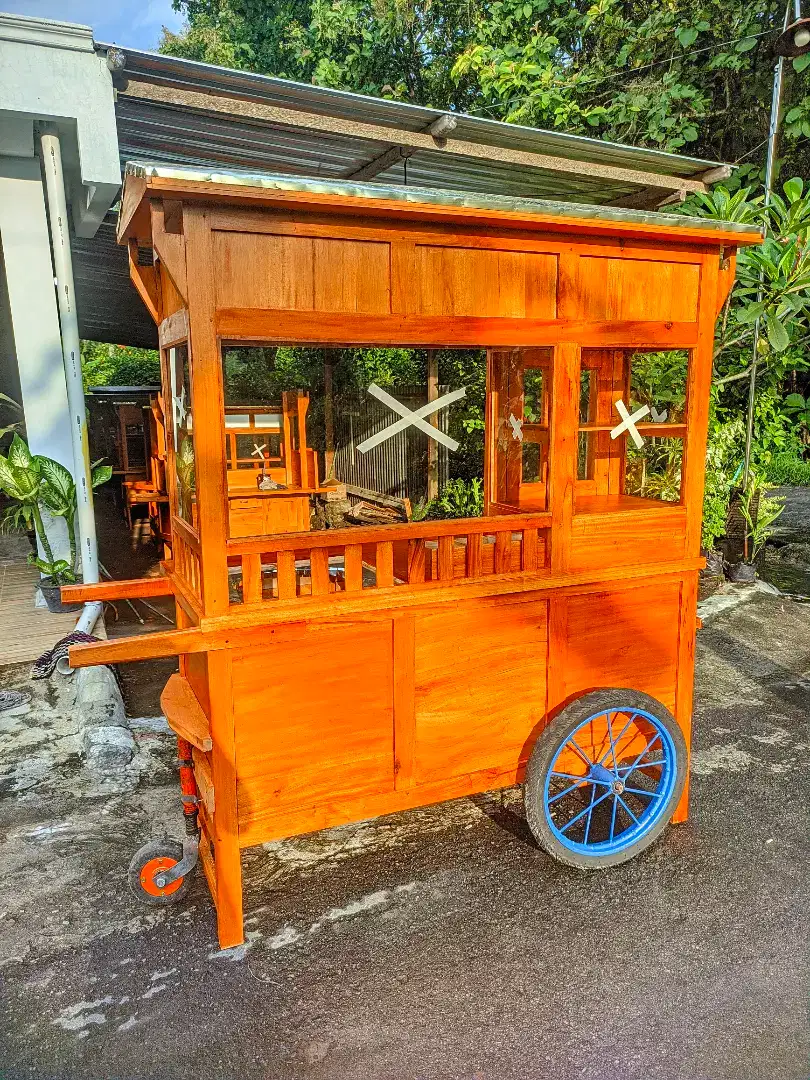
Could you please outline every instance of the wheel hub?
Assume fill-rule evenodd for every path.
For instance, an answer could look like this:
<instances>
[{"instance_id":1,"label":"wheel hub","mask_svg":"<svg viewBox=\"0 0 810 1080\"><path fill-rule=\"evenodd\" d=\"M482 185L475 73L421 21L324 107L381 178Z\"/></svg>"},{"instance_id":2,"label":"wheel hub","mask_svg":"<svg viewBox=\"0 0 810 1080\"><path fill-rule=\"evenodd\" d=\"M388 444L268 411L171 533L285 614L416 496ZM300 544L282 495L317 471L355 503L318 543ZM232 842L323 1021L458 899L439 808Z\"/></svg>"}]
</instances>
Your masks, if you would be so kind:
<instances>
[{"instance_id":1,"label":"wheel hub","mask_svg":"<svg viewBox=\"0 0 810 1080\"><path fill-rule=\"evenodd\" d=\"M611 785L611 789L613 793L617 795L621 795L625 791L625 786L622 781L617 779Z\"/></svg>"}]
</instances>

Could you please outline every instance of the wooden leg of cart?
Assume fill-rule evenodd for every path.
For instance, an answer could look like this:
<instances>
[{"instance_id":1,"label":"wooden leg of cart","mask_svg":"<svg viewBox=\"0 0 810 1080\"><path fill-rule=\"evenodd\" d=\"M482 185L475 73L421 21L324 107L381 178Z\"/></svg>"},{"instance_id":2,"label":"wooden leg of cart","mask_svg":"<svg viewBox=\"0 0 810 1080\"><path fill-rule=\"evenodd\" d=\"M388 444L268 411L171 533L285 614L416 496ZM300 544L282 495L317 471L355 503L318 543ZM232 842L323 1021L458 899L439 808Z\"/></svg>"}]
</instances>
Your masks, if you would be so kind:
<instances>
[{"instance_id":1,"label":"wooden leg of cart","mask_svg":"<svg viewBox=\"0 0 810 1080\"><path fill-rule=\"evenodd\" d=\"M208 653L208 682L210 695L212 747L211 760L215 798L213 849L215 873L215 887L214 898L217 911L218 933L221 948L230 948L244 942L241 865L238 826L231 659L227 651Z\"/></svg>"},{"instance_id":2,"label":"wooden leg of cart","mask_svg":"<svg viewBox=\"0 0 810 1080\"><path fill-rule=\"evenodd\" d=\"M686 574L681 585L681 596L679 625L676 706L675 716L683 733L689 755L691 760L691 738L694 680L694 670L697 616L698 574ZM681 797L672 818L672 823L682 823L689 819L690 774L687 772L686 780Z\"/></svg>"}]
</instances>

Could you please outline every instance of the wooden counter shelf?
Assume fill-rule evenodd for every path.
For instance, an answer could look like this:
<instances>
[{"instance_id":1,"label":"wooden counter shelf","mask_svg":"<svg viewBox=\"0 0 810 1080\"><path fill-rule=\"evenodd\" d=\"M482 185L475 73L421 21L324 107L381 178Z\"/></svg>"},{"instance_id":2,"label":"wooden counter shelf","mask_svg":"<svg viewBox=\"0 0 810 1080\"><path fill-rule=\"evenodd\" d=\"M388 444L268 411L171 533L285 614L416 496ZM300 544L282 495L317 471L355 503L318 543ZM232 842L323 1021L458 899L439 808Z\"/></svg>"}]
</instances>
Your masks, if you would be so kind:
<instances>
[{"instance_id":1,"label":"wooden counter shelf","mask_svg":"<svg viewBox=\"0 0 810 1080\"><path fill-rule=\"evenodd\" d=\"M220 944L227 948L244 941L241 852L245 846L526 781L527 818L545 851L577 866L605 865L606 855L589 833L620 825L616 862L649 844L666 822L686 820L701 516L715 319L734 282L736 248L762 239L745 226L572 208L503 209L416 202L412 190L387 200L351 186L323 189L314 181L210 183L200 175L149 167L127 171L119 221L120 243L153 251L152 266L131 257L130 273L153 307L161 346L164 397L180 401L167 432L173 551L163 579L66 588L66 599L174 594L178 629L70 648L73 666L177 655L180 669L163 692L165 713L188 752L181 773L188 819L199 823L199 855L216 907ZM328 477L400 496L375 473L368 482L342 475L331 398L309 412L309 395L331 383L334 353L307 389L283 391L281 405L236 404L223 371L226 349L278 345L320 350L378 346L474 349L485 360L482 517L323 529ZM609 437L621 420L618 401L634 411L633 356L676 349L684 401L656 403L685 422L636 425L642 440L681 440L678 502L664 503L635 481L625 433ZM581 805L563 827L548 794L562 776L572 781L554 806ZM193 454L193 485L177 473L179 447ZM258 468L287 490L258 491ZM593 811L612 799L613 823ZM620 795L634 805L636 817L617 809Z\"/></svg>"}]
</instances>

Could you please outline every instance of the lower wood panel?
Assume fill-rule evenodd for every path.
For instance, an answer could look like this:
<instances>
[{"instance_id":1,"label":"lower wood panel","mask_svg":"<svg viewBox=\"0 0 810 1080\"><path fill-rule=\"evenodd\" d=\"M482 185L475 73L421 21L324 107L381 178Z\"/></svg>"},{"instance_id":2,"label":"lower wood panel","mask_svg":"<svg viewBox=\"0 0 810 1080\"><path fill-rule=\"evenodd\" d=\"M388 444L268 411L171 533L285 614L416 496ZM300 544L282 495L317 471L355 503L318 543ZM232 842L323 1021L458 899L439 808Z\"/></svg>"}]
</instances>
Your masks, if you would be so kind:
<instances>
[{"instance_id":1,"label":"lower wood panel","mask_svg":"<svg viewBox=\"0 0 810 1080\"><path fill-rule=\"evenodd\" d=\"M645 690L674 712L682 631L680 580L618 586L596 592L537 598L526 594L469 601L417 614L411 632L397 636L392 621L280 626L273 631L273 644L233 653L233 678L239 838L242 847L504 786L522 780L522 768L550 710L589 690L614 686ZM401 758L399 775L394 774L397 749ZM406 644L413 663L399 653Z\"/></svg>"},{"instance_id":2,"label":"lower wood panel","mask_svg":"<svg viewBox=\"0 0 810 1080\"><path fill-rule=\"evenodd\" d=\"M553 709L567 699L589 690L612 687L636 689L650 694L675 712L678 663L681 583L676 581L552 599L550 603L559 609L563 617L551 618L552 625L561 628L552 634L549 646L549 665L555 673L548 708Z\"/></svg>"},{"instance_id":3,"label":"lower wood panel","mask_svg":"<svg viewBox=\"0 0 810 1080\"><path fill-rule=\"evenodd\" d=\"M548 601L521 597L465 603L419 616L416 621L415 644L415 783L420 784L491 768L515 765L521 748L546 711L547 625Z\"/></svg>"},{"instance_id":4,"label":"lower wood panel","mask_svg":"<svg viewBox=\"0 0 810 1080\"><path fill-rule=\"evenodd\" d=\"M392 635L391 622L280 629L271 646L234 654L233 679L238 804L240 832L272 827L268 824L279 815L288 815L300 823L295 831L304 831L314 809L351 796L392 791L394 781Z\"/></svg>"}]
</instances>

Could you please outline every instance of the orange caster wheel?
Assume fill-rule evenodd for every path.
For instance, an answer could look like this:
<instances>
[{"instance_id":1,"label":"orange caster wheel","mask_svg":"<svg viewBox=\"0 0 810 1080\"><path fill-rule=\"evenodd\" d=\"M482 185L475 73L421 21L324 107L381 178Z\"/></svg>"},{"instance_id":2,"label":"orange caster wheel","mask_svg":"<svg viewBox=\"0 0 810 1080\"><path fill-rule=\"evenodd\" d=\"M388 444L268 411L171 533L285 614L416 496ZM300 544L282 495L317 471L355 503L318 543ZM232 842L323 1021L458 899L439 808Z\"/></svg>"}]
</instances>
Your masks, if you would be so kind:
<instances>
[{"instance_id":1,"label":"orange caster wheel","mask_svg":"<svg viewBox=\"0 0 810 1080\"><path fill-rule=\"evenodd\" d=\"M183 844L169 838L148 842L134 856L129 867L129 884L134 895L140 900L151 905L164 906L178 902L189 889L196 859L187 870L186 865L190 860L184 860ZM177 875L176 867L186 871Z\"/></svg>"}]
</instances>

